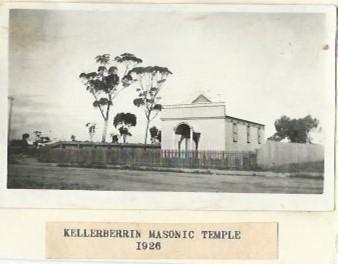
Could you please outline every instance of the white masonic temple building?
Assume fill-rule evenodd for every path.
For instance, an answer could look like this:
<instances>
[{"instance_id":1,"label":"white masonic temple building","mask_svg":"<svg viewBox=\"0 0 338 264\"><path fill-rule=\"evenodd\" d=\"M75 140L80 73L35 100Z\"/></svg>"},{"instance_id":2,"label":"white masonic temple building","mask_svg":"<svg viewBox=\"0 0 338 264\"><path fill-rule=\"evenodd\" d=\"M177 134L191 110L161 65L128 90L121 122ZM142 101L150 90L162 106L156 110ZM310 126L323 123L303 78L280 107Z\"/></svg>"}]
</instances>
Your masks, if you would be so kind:
<instances>
[{"instance_id":1,"label":"white masonic temple building","mask_svg":"<svg viewBox=\"0 0 338 264\"><path fill-rule=\"evenodd\" d=\"M189 104L164 105L161 114L162 141L161 148L165 150L168 149L182 151L199 150L203 151L207 150L218 151L252 151L260 147L264 142L264 125L259 123L242 119L227 115L224 102L213 102L205 96L201 94Z\"/></svg>"}]
</instances>

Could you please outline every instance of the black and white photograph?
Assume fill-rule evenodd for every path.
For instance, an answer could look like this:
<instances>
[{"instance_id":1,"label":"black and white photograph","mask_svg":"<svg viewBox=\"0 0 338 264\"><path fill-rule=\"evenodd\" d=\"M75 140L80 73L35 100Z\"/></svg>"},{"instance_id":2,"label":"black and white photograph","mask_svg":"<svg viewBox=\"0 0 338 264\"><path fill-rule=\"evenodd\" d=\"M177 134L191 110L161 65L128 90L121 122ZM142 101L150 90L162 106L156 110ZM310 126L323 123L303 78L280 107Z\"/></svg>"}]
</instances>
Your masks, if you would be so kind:
<instances>
[{"instance_id":1,"label":"black and white photograph","mask_svg":"<svg viewBox=\"0 0 338 264\"><path fill-rule=\"evenodd\" d=\"M334 38L329 12L321 9L313 10L265 8L256 12L249 8L211 7L207 5L122 5L109 9L10 9L8 14L9 26L8 32L7 161L6 189L11 190L75 190L80 191L206 193L323 195L328 178L332 179L335 98L334 75Z\"/></svg>"}]
</instances>

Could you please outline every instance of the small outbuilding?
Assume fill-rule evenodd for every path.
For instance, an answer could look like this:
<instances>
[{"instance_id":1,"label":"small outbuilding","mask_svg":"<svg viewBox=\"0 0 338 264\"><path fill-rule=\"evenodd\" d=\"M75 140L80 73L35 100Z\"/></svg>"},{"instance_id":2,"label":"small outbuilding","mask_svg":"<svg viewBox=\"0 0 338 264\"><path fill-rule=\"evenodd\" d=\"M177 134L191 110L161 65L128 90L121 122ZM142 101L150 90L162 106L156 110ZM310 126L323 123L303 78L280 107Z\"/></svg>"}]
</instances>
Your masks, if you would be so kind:
<instances>
[{"instance_id":1,"label":"small outbuilding","mask_svg":"<svg viewBox=\"0 0 338 264\"><path fill-rule=\"evenodd\" d=\"M162 150L193 151L252 151L260 147L264 142L264 125L259 123L238 118L227 115L226 110L225 102L213 102L205 96L201 94L189 104L164 105L161 114L162 141L161 146Z\"/></svg>"}]
</instances>

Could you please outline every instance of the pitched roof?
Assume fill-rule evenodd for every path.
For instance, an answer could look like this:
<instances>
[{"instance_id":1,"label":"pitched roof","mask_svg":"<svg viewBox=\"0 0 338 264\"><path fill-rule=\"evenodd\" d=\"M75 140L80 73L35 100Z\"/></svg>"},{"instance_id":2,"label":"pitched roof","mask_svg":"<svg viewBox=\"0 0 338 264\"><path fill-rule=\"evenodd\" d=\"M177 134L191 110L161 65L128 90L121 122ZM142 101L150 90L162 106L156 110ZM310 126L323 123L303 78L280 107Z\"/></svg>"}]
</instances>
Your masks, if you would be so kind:
<instances>
[{"instance_id":1,"label":"pitched roof","mask_svg":"<svg viewBox=\"0 0 338 264\"><path fill-rule=\"evenodd\" d=\"M260 123L254 122L247 120L231 116L227 115L226 118L229 119L233 120L240 121L247 123L249 123L261 126L265 126L265 125Z\"/></svg>"},{"instance_id":2,"label":"pitched roof","mask_svg":"<svg viewBox=\"0 0 338 264\"><path fill-rule=\"evenodd\" d=\"M212 101L202 94L201 94L191 102L193 103L191 104L198 103L211 103Z\"/></svg>"}]
</instances>

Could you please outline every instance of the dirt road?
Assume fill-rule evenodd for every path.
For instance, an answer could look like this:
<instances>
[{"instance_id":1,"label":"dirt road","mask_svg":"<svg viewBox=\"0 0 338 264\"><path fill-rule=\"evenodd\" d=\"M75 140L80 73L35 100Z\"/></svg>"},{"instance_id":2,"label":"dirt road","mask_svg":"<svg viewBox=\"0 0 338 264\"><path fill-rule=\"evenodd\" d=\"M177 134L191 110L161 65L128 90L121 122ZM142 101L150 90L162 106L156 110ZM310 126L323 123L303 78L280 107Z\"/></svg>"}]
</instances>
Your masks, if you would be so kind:
<instances>
[{"instance_id":1,"label":"dirt road","mask_svg":"<svg viewBox=\"0 0 338 264\"><path fill-rule=\"evenodd\" d=\"M100 190L123 191L167 191L190 192L218 192L241 193L307 193L316 194L322 192L323 184L323 179L279 177L247 176L229 175L221 175L186 173L146 171L107 169L77 168L71 167L59 167L41 163L42 164L9 164L8 173L8 188L21 189L52 189L75 190Z\"/></svg>"}]
</instances>

